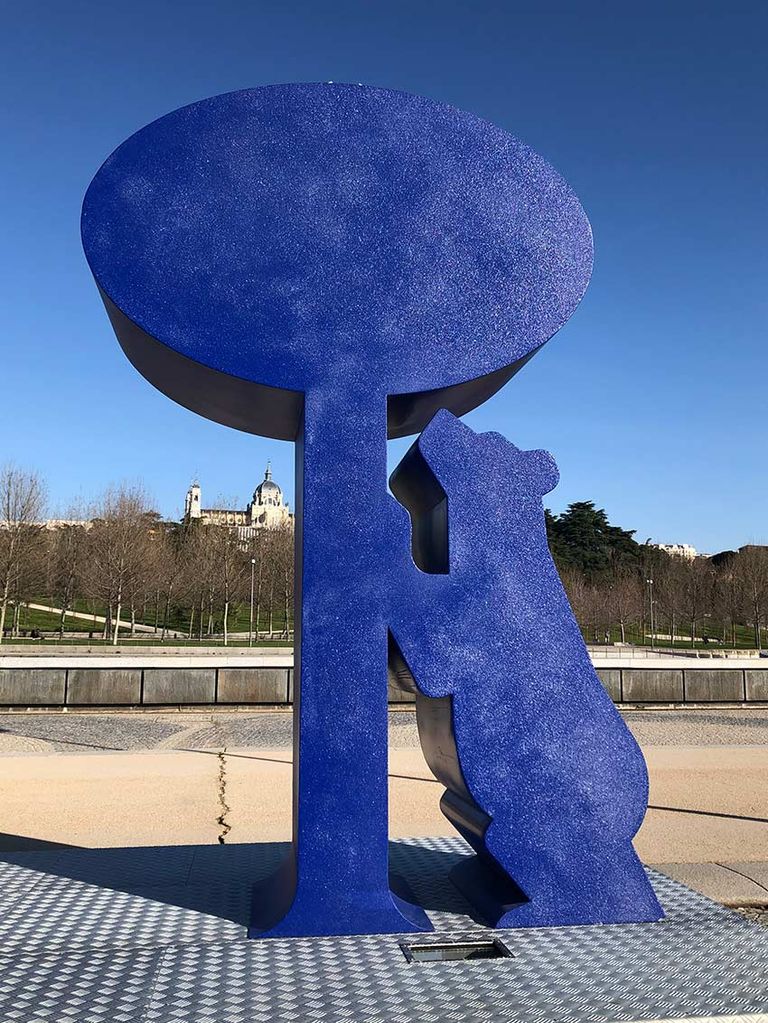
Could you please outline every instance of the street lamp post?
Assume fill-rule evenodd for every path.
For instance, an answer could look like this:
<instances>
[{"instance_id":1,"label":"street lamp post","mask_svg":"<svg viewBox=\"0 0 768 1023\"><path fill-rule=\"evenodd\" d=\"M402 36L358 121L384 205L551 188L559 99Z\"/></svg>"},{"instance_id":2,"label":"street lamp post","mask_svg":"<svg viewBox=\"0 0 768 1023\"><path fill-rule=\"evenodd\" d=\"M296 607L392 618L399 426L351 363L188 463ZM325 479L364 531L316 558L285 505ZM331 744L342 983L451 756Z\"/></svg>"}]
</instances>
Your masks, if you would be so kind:
<instances>
[{"instance_id":1,"label":"street lamp post","mask_svg":"<svg viewBox=\"0 0 768 1023\"><path fill-rule=\"evenodd\" d=\"M250 606L249 629L249 646L253 646L254 613L254 574L256 559L252 557L251 562L250 591Z\"/></svg>"},{"instance_id":2,"label":"street lamp post","mask_svg":"<svg viewBox=\"0 0 768 1023\"><path fill-rule=\"evenodd\" d=\"M655 647L655 637L654 614L653 583L653 579L649 577L646 581L648 586L649 600L650 625L651 639L651 646L653 650Z\"/></svg>"}]
</instances>

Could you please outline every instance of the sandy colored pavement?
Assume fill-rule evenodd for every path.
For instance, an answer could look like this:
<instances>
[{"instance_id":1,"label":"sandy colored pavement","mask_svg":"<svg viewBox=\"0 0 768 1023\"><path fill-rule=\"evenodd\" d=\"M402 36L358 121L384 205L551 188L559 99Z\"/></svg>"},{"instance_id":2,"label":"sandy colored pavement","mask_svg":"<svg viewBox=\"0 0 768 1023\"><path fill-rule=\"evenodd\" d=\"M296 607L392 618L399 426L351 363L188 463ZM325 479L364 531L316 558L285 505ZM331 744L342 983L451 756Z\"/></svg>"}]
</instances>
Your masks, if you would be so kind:
<instances>
[{"instance_id":1,"label":"sandy colored pavement","mask_svg":"<svg viewBox=\"0 0 768 1023\"><path fill-rule=\"evenodd\" d=\"M14 836L78 846L99 847L216 843L222 833L228 843L281 840L290 838L291 766L289 750L245 750L220 754L214 751L184 751L5 755L0 758L0 847L14 848ZM651 783L650 809L635 844L645 862L677 863L768 860L768 749L764 747L646 747ZM455 834L437 806L443 788L432 778L419 749L394 749L390 757L390 831L392 836Z\"/></svg>"},{"instance_id":2,"label":"sandy colored pavement","mask_svg":"<svg viewBox=\"0 0 768 1023\"><path fill-rule=\"evenodd\" d=\"M645 862L713 862L768 859L768 746L755 747L652 747L644 750L649 769L651 786L648 812L635 842L638 853Z\"/></svg>"}]
</instances>

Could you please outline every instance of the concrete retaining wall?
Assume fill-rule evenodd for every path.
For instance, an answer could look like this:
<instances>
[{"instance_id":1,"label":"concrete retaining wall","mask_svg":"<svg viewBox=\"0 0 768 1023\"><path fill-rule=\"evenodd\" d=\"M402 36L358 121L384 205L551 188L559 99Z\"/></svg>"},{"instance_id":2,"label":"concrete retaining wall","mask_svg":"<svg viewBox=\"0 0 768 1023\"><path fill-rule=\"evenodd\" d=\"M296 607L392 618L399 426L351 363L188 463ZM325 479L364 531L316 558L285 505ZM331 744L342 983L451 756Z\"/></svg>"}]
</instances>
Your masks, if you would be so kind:
<instances>
[{"instance_id":1,"label":"concrete retaining wall","mask_svg":"<svg viewBox=\"0 0 768 1023\"><path fill-rule=\"evenodd\" d=\"M703 704L768 702L768 661L764 667L747 669L734 665L717 669L695 665L680 667L678 661L674 667L618 667L606 668L597 663L596 671L614 701L629 704Z\"/></svg>"},{"instance_id":2,"label":"concrete retaining wall","mask_svg":"<svg viewBox=\"0 0 768 1023\"><path fill-rule=\"evenodd\" d=\"M277 705L290 703L293 671L293 653L270 653L266 656L239 651L231 654L203 654L163 655L130 653L117 657L113 655L0 655L0 707L35 707L183 706L227 704Z\"/></svg>"},{"instance_id":3,"label":"concrete retaining wall","mask_svg":"<svg viewBox=\"0 0 768 1023\"><path fill-rule=\"evenodd\" d=\"M621 671L621 693L620 702L659 702L679 703L683 701L684 693L683 671L678 669L630 669Z\"/></svg>"},{"instance_id":4,"label":"concrete retaining wall","mask_svg":"<svg viewBox=\"0 0 768 1023\"><path fill-rule=\"evenodd\" d=\"M151 705L192 704L208 704L216 702L216 692L217 672L215 668L192 668L176 669L163 667L163 668L143 668L143 685L141 703Z\"/></svg>"},{"instance_id":5,"label":"concrete retaining wall","mask_svg":"<svg viewBox=\"0 0 768 1023\"><path fill-rule=\"evenodd\" d=\"M119 658L103 656L0 656L0 707L83 707L96 706L287 705L293 699L293 660L290 653L262 656L214 655L159 656L131 654ZM641 665L629 658L602 658L596 663L596 671L614 702L628 704L681 704L768 703L768 661L731 662L719 667L692 658L683 664L679 658L659 658ZM389 697L391 703L412 703L415 696L398 688L390 680Z\"/></svg>"},{"instance_id":6,"label":"concrete retaining wall","mask_svg":"<svg viewBox=\"0 0 768 1023\"><path fill-rule=\"evenodd\" d=\"M283 704L289 703L289 676L292 670L276 667L239 667L218 669L217 703L226 704L250 703Z\"/></svg>"},{"instance_id":7,"label":"concrete retaining wall","mask_svg":"<svg viewBox=\"0 0 768 1023\"><path fill-rule=\"evenodd\" d=\"M0 705L61 705L65 703L67 670L63 668L1 668L0 673Z\"/></svg>"},{"instance_id":8,"label":"concrete retaining wall","mask_svg":"<svg viewBox=\"0 0 768 1023\"><path fill-rule=\"evenodd\" d=\"M745 672L745 680L746 700L750 702L768 701L768 671L764 670L757 670L747 669Z\"/></svg>"}]
</instances>

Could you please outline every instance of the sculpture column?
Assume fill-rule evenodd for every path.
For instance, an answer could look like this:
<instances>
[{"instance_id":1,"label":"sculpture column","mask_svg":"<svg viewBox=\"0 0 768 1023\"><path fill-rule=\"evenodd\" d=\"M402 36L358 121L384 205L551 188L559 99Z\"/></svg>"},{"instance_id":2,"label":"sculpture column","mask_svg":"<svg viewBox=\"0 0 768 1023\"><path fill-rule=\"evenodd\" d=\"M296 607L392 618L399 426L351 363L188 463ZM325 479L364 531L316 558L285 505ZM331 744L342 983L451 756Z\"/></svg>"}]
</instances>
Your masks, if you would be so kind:
<instances>
[{"instance_id":1,"label":"sculpture column","mask_svg":"<svg viewBox=\"0 0 768 1023\"><path fill-rule=\"evenodd\" d=\"M306 394L303 419L296 445L296 600L297 612L294 711L293 855L289 866L255 892L253 934L286 935L400 932L432 929L424 913L390 893L388 881L387 601L386 514L386 394L339 392L339 381ZM273 920L263 920L265 908Z\"/></svg>"}]
</instances>

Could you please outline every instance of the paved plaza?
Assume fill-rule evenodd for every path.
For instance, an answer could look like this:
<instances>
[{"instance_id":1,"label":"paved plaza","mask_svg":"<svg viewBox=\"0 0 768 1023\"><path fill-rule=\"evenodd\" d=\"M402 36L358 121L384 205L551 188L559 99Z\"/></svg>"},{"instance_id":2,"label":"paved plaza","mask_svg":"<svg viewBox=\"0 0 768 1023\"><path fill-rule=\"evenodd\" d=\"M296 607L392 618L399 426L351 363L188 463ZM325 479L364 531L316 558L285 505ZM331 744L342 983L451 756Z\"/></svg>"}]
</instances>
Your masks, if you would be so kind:
<instances>
[{"instance_id":1,"label":"paved plaza","mask_svg":"<svg viewBox=\"0 0 768 1023\"><path fill-rule=\"evenodd\" d=\"M205 710L172 713L124 712L8 713L0 716L0 850L19 851L56 846L103 848L255 843L287 840L291 834L292 718L289 711ZM626 711L624 716L644 750L650 773L650 806L635 845L644 862L659 866L673 877L723 903L740 906L763 921L768 892L768 709L733 709ZM397 709L390 712L390 834L392 838L450 836L456 834L439 809L441 790L422 757L413 709Z\"/></svg>"},{"instance_id":2,"label":"paved plaza","mask_svg":"<svg viewBox=\"0 0 768 1023\"><path fill-rule=\"evenodd\" d=\"M649 765L652 799L635 847L647 864L669 919L660 925L491 933L471 917L443 869L467 850L439 810L440 787L423 761L413 709L393 709L390 718L390 825L392 863L410 880L438 929L425 943L502 939L513 958L473 963L408 963L395 936L252 943L244 939L251 883L284 855L291 830L292 720L290 711L212 710L161 713L120 711L6 713L0 716L0 877L5 921L0 926L0 1020L93 1023L115 1019L218 1023L304 1019L308 1007L318 1020L421 1021L427 1004L444 1020L596 1021L669 1018L669 1008L693 1018L766 1020L765 973L768 961L768 709L624 711ZM719 909L691 889L735 910Z\"/></svg>"},{"instance_id":3,"label":"paved plaza","mask_svg":"<svg viewBox=\"0 0 768 1023\"><path fill-rule=\"evenodd\" d=\"M287 848L277 843L101 850L51 850L3 855L0 872L0 1019L19 1023L269 1023L316 1021L324 1023L492 1023L612 1023L617 1020L718 1019L764 1021L768 1003L761 980L768 965L767 931L652 871L651 879L667 915L664 921L650 924L488 931L449 880L447 871L469 852L461 838L395 840L391 845L391 865L429 915L435 930L429 934L246 941L251 884L269 875ZM481 942L486 946L496 938L509 956L487 959L409 961L400 944L436 945Z\"/></svg>"},{"instance_id":4,"label":"paved plaza","mask_svg":"<svg viewBox=\"0 0 768 1023\"><path fill-rule=\"evenodd\" d=\"M147 711L114 713L95 711L12 713L0 714L0 753L86 752L96 750L132 751L174 749L288 749L292 743L292 716L289 710L273 711L217 710L160 713ZM688 709L682 710L624 711L623 716L641 746L764 746L768 757L768 708L744 708L740 709ZM390 746L395 749L418 748L419 743L414 711L397 709L390 712Z\"/></svg>"},{"instance_id":5,"label":"paved plaza","mask_svg":"<svg viewBox=\"0 0 768 1023\"><path fill-rule=\"evenodd\" d=\"M263 712L5 714L0 719L0 1017L6 1023L305 1023L415 1023L430 1020L460 1023L614 1023L619 1020L766 1023L768 1012L765 978L768 967L768 864L758 861L768 842L768 713L726 711L627 713L649 763L652 803L637 842L667 916L661 923L490 931L449 881L448 870L470 851L439 812L440 787L422 760L413 711L390 713L390 868L425 909L436 930L430 934L247 941L251 885L271 873L289 848L291 787L291 714ZM499 958L453 959L458 947L488 951L496 940L507 954ZM722 908L691 887L739 910Z\"/></svg>"}]
</instances>

